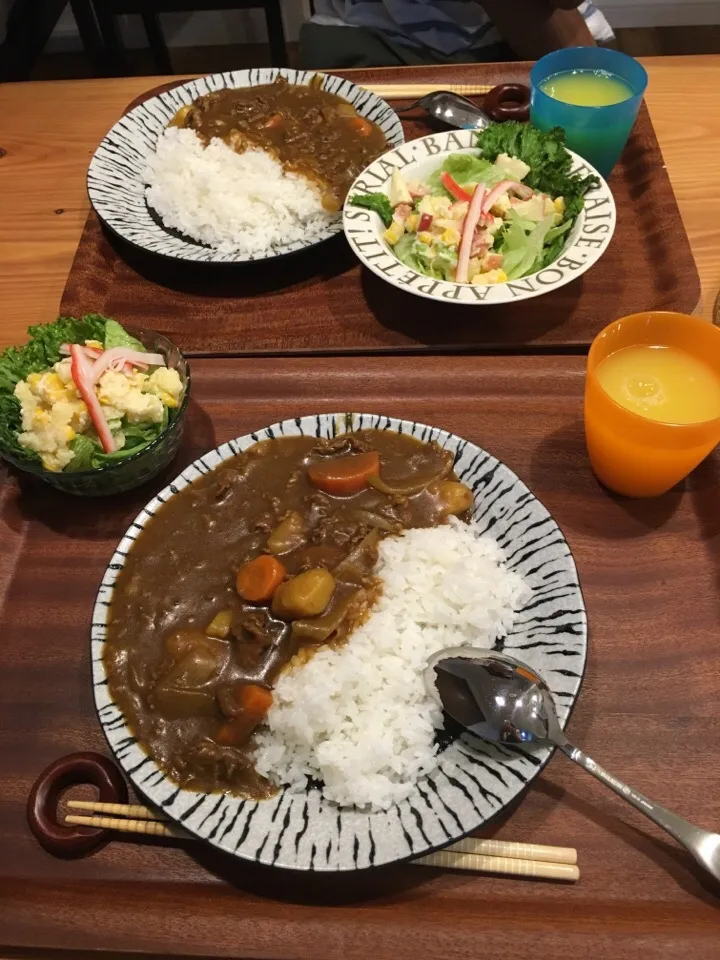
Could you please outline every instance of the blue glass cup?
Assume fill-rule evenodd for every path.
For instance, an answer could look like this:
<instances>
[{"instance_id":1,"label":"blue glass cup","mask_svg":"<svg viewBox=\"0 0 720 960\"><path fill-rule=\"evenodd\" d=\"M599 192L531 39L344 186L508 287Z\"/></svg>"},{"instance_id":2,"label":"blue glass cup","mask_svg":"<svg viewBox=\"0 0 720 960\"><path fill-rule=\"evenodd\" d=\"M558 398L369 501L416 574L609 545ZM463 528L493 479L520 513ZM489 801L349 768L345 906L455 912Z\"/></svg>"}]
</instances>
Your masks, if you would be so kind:
<instances>
[{"instance_id":1,"label":"blue glass cup","mask_svg":"<svg viewBox=\"0 0 720 960\"><path fill-rule=\"evenodd\" d=\"M598 47L577 47L558 50L540 59L531 70L531 96L530 121L544 131L559 126L566 131L566 145L594 166L603 176L607 177L622 153L636 118L648 81L646 70L634 59L620 52ZM631 97L619 103L605 106L580 106L559 101L543 91L542 84L549 78L558 74L577 71L599 71L616 76L625 81L633 92Z\"/></svg>"}]
</instances>

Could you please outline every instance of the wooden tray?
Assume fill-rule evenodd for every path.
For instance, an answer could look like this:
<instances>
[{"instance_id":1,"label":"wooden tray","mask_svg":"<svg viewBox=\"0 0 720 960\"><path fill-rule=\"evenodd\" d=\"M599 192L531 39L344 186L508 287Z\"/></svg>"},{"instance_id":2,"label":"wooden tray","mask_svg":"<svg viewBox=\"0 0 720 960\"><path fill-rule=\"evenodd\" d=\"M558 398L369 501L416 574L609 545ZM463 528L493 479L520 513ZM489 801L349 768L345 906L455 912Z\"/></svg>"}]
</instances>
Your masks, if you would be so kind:
<instances>
[{"instance_id":1,"label":"wooden tray","mask_svg":"<svg viewBox=\"0 0 720 960\"><path fill-rule=\"evenodd\" d=\"M625 153L609 181L618 207L617 233L602 261L580 279L551 294L519 304L472 308L425 300L396 289L360 266L342 235L317 248L272 264L222 266L172 262L138 250L103 232L93 212L89 215L61 302L61 313L103 312L126 322L162 330L190 354L260 354L443 351L569 350L584 352L600 328L619 316L650 308L694 312L700 299L699 277L648 112L643 106ZM469 66L404 68L343 72L357 83L383 82L496 83L503 81L527 81L528 64L482 64ZM408 139L432 132L419 113L404 123Z\"/></svg>"},{"instance_id":2,"label":"wooden tray","mask_svg":"<svg viewBox=\"0 0 720 960\"><path fill-rule=\"evenodd\" d=\"M587 955L596 960L673 957L716 958L720 934L717 900L685 855L647 822L561 756L556 756L511 816L487 831L504 839L577 846L582 877L576 887L438 872L408 864L358 876L308 877L244 865L197 844L180 847L116 840L85 861L55 860L36 845L25 824L24 806L31 784L46 764L69 751L106 748L92 707L88 634L93 598L112 549L134 514L153 492L152 486L115 500L81 501L5 478L0 509L3 564L0 584L0 945L45 956L49 950L139 952L144 955L267 958L278 960L407 960L444 956L470 960L482 954L497 960ZM357 358L349 367L331 358L196 361L186 443L173 472L208 447L283 417L343 409L384 412L435 423L482 445L515 469L556 516L574 551L588 606L592 640L586 679L570 725L571 735L609 769L701 825L716 828L720 821L720 767L714 760L720 721L717 681L720 671L720 515L717 508L720 461L710 459L681 490L647 503L614 499L600 488L588 469L582 434L583 361L579 358Z\"/></svg>"}]
</instances>

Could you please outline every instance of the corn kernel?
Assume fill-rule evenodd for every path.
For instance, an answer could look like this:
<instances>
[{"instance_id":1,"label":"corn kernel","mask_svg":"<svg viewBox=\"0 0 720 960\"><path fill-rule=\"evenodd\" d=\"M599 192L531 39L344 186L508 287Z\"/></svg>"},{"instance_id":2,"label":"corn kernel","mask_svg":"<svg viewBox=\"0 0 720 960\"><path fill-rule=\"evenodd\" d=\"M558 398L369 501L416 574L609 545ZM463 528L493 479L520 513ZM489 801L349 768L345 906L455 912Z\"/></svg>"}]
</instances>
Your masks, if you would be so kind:
<instances>
[{"instance_id":1,"label":"corn kernel","mask_svg":"<svg viewBox=\"0 0 720 960\"><path fill-rule=\"evenodd\" d=\"M433 242L433 238L432 234L428 231L423 231L418 234L418 240L423 243L429 245Z\"/></svg>"},{"instance_id":2,"label":"corn kernel","mask_svg":"<svg viewBox=\"0 0 720 960\"><path fill-rule=\"evenodd\" d=\"M390 227L386 229L383 236L387 243L393 246L396 244L404 232L404 228L402 224L395 221L391 225Z\"/></svg>"},{"instance_id":3,"label":"corn kernel","mask_svg":"<svg viewBox=\"0 0 720 960\"><path fill-rule=\"evenodd\" d=\"M407 217L405 223L405 227L408 232L415 232L419 224L420 217L416 214L412 214Z\"/></svg>"},{"instance_id":4,"label":"corn kernel","mask_svg":"<svg viewBox=\"0 0 720 960\"><path fill-rule=\"evenodd\" d=\"M50 422L50 415L48 411L41 409L36 409L32 417L33 426L42 427Z\"/></svg>"},{"instance_id":5,"label":"corn kernel","mask_svg":"<svg viewBox=\"0 0 720 960\"><path fill-rule=\"evenodd\" d=\"M565 210L565 202L563 197L559 197L554 200L554 207L556 212L560 214L564 214Z\"/></svg>"},{"instance_id":6,"label":"corn kernel","mask_svg":"<svg viewBox=\"0 0 720 960\"><path fill-rule=\"evenodd\" d=\"M444 231L441 237L442 241L444 244L453 246L458 245L460 241L460 237L459 233L455 230L449 228Z\"/></svg>"}]
</instances>

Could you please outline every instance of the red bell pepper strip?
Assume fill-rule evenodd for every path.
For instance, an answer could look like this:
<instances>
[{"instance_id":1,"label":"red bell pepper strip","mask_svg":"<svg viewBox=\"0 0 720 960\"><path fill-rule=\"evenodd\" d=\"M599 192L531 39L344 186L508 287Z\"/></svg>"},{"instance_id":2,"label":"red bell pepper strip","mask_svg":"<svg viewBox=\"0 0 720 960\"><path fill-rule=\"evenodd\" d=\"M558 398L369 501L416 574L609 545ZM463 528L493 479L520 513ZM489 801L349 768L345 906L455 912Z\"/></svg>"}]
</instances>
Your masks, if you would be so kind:
<instances>
[{"instance_id":1,"label":"red bell pepper strip","mask_svg":"<svg viewBox=\"0 0 720 960\"><path fill-rule=\"evenodd\" d=\"M74 382L87 408L93 425L105 453L112 453L115 449L115 442L100 403L93 386L91 368L82 345L76 344L70 344L71 374Z\"/></svg>"},{"instance_id":2,"label":"red bell pepper strip","mask_svg":"<svg viewBox=\"0 0 720 960\"><path fill-rule=\"evenodd\" d=\"M431 225L434 217L430 214L424 213L421 217L417 227L418 232L425 231L429 229Z\"/></svg>"},{"instance_id":3,"label":"red bell pepper strip","mask_svg":"<svg viewBox=\"0 0 720 960\"><path fill-rule=\"evenodd\" d=\"M473 196L465 191L453 178L448 171L444 171L441 175L440 180L445 188L457 201L466 202L470 202Z\"/></svg>"}]
</instances>

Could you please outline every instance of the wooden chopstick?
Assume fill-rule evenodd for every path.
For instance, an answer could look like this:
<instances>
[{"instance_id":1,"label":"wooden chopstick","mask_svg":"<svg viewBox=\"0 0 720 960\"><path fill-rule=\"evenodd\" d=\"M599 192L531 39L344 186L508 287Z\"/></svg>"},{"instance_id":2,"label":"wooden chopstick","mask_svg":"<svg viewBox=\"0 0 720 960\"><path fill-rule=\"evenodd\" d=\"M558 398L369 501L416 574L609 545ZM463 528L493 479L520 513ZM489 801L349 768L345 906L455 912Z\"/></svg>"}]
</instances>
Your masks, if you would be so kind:
<instances>
[{"instance_id":1,"label":"wooden chopstick","mask_svg":"<svg viewBox=\"0 0 720 960\"><path fill-rule=\"evenodd\" d=\"M574 882L579 879L576 849L570 848L466 838L439 852L410 861L417 865L515 876L523 876ZM108 804L99 802L70 800L67 807L99 813L113 813L115 817L99 816L67 815L64 821L68 823L112 830L126 833L187 841L200 839L179 826L172 825L162 814L141 805Z\"/></svg>"},{"instance_id":2,"label":"wooden chopstick","mask_svg":"<svg viewBox=\"0 0 720 960\"><path fill-rule=\"evenodd\" d=\"M96 801L88 801L68 800L67 805L69 809L89 811L97 813L111 814L122 817L135 818L142 820L151 820L169 822L168 818L161 813L153 810L147 806L139 805L108 803Z\"/></svg>"},{"instance_id":3,"label":"wooden chopstick","mask_svg":"<svg viewBox=\"0 0 720 960\"><path fill-rule=\"evenodd\" d=\"M141 835L160 837L166 837L183 840L194 840L199 838L179 827L169 826L165 821L134 819L125 819L97 816L66 815L65 822L71 824L75 824Z\"/></svg>"},{"instance_id":4,"label":"wooden chopstick","mask_svg":"<svg viewBox=\"0 0 720 960\"><path fill-rule=\"evenodd\" d=\"M415 99L440 90L452 92L465 96L485 95L493 88L487 84L462 84L416 83L414 84L371 84L363 85L365 89L384 99L396 100L401 99Z\"/></svg>"},{"instance_id":5,"label":"wooden chopstick","mask_svg":"<svg viewBox=\"0 0 720 960\"><path fill-rule=\"evenodd\" d=\"M452 848L415 859L411 862L416 865L458 870L467 870L476 872L559 880L575 883L579 878L579 869L577 865L493 856L484 856L466 853L457 853Z\"/></svg>"}]
</instances>

